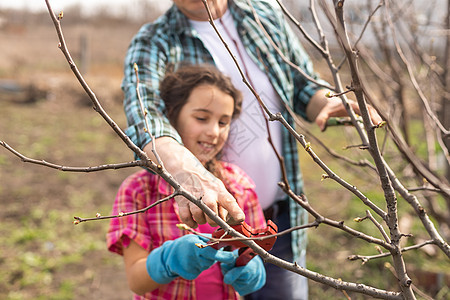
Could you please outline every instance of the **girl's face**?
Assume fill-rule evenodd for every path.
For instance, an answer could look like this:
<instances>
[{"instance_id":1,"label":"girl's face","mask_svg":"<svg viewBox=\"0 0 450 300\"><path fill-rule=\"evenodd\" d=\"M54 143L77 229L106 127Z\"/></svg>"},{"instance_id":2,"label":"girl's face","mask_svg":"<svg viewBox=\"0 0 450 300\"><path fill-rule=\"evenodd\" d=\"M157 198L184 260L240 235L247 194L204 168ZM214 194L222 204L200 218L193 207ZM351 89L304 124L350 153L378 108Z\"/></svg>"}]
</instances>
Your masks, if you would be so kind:
<instances>
[{"instance_id":1,"label":"girl's face","mask_svg":"<svg viewBox=\"0 0 450 300\"><path fill-rule=\"evenodd\" d=\"M234 101L231 96L223 92L213 85L204 84L198 86L193 89L185 104L180 111L176 124L176 128L181 137L185 147L191 151L203 164L214 158L223 147L228 136L234 107Z\"/></svg>"}]
</instances>

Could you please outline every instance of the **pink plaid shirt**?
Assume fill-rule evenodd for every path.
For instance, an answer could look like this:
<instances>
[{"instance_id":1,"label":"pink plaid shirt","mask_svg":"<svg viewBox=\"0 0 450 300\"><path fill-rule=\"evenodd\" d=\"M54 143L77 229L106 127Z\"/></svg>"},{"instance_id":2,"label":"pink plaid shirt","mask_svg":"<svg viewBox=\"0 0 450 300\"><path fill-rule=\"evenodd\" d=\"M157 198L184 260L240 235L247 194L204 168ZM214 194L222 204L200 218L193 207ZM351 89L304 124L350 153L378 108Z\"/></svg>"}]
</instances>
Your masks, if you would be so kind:
<instances>
[{"instance_id":1,"label":"pink plaid shirt","mask_svg":"<svg viewBox=\"0 0 450 300\"><path fill-rule=\"evenodd\" d=\"M123 255L123 248L128 246L131 239L150 252L160 246L166 241L178 238L187 233L177 228L176 224L181 223L178 213L178 207L173 199L155 206L144 213L136 214L125 217L111 219L109 230L107 234L107 246L110 251ZM180 277L154 291L143 296L134 295L134 299L174 299L178 300L185 299L197 300L204 299L210 300L219 299L239 299L238 295L231 286L223 283L223 276L218 264L214 264L210 269L204 271L194 280L186 280ZM128 177L121 185L115 200L112 213L128 212L144 208L158 200L171 194L173 190L171 186L158 176L144 170L142 170ZM246 216L246 223L255 228L261 228L266 226L265 220L254 190L254 185L250 178L238 167L228 163L222 162L224 183L228 190L237 200L239 205L243 210ZM203 233L211 233L216 229L206 224L198 227L196 231Z\"/></svg>"}]
</instances>

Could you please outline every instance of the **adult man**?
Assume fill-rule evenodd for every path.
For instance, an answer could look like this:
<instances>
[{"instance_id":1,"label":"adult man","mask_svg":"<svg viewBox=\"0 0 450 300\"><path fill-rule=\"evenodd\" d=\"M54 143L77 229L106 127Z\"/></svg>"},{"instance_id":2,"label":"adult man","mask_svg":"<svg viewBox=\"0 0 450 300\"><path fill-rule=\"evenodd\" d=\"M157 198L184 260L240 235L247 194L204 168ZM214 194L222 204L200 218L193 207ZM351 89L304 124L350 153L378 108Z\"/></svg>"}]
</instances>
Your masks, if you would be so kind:
<instances>
[{"instance_id":1,"label":"adult man","mask_svg":"<svg viewBox=\"0 0 450 300\"><path fill-rule=\"evenodd\" d=\"M241 76L231 57L208 21L208 14L202 0L174 0L174 5L165 14L152 24L144 25L131 43L125 62L125 76L122 87L126 95L124 104L129 126L126 132L132 140L152 157L151 149L152 145L149 136L144 130L145 125L136 93L136 81L133 64L139 65L140 92L145 106L149 112L150 131L155 135L156 148L167 170L189 190L202 196L203 201L225 219L222 207L227 211L230 217L236 221L243 220L244 216L218 179L214 180L181 144L180 138L163 114L164 108L158 92L159 81L170 67L176 67L182 62L215 64L220 70L232 78L233 84L244 93L243 111L238 121L233 124L229 145L225 150L225 158L243 168L256 183L256 190L262 207L281 230L307 222L307 215L302 208L292 202L281 192L277 185L281 178L281 173L276 156L267 139L267 131L263 114L254 97L243 83ZM258 25L246 0L212 0L208 2L221 35L227 43L242 68L246 78L255 88L272 111L281 111L291 125L294 119L286 113L285 104L309 121L315 121L322 129L328 117L346 114L341 102L327 99L325 95L326 91L307 79L284 61L268 41L263 31ZM273 7L269 0L253 0L252 5L268 33L286 57L299 66L311 77L317 79L309 59L278 9ZM254 299L307 299L307 284L305 278L270 265L267 270L267 284ZM288 180L293 191L301 194L303 185L298 164L296 142L279 123L269 123L270 131L274 146L285 157ZM296 230L292 235L286 235L277 240L272 254L305 266L305 234ZM211 222L197 207L184 199L178 199L180 218L189 226Z\"/></svg>"}]
</instances>

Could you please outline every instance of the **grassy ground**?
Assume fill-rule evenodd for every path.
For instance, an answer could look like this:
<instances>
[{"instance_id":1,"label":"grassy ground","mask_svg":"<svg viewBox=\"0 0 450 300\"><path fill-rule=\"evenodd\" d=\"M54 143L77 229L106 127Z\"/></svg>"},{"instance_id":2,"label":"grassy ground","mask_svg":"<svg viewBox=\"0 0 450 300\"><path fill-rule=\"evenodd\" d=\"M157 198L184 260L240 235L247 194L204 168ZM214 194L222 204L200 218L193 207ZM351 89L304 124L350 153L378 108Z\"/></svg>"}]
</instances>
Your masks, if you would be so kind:
<instances>
[{"instance_id":1,"label":"grassy ground","mask_svg":"<svg viewBox=\"0 0 450 300\"><path fill-rule=\"evenodd\" d=\"M109 171L94 173L67 173L22 162L3 149L0 152L0 197L3 208L0 213L1 224L0 229L0 262L2 266L0 273L0 299L72 299L80 297L84 299L123 299L128 295L120 257L110 254L105 249L105 235L108 222L87 223L77 227L72 224L73 216L93 216L98 212L108 214L119 184L132 170ZM93 166L108 163L127 161L131 159L130 153L92 109L79 103L54 100L30 104L2 103L1 120L1 138L26 156L68 166ZM121 114L118 102L112 113L116 116Z\"/></svg>"},{"instance_id":2,"label":"grassy ground","mask_svg":"<svg viewBox=\"0 0 450 300\"><path fill-rule=\"evenodd\" d=\"M376 247L333 228L322 226L316 229L309 230L308 259L308 268L317 272L347 281L361 283L383 289L398 290L396 277L392 271L392 260L385 258L371 260L364 264L359 261L349 261L348 257L352 255L375 255L379 253ZM302 149L301 160L307 195L310 202L322 215L337 221L342 221L349 227L381 239L380 232L369 222L358 223L353 220L358 217L364 217L367 208L356 196L329 180L321 180L322 171ZM405 252L404 257L409 275L418 288L437 299L446 299L450 296L448 287L450 276L449 259L430 246L421 251ZM311 139L307 137L313 148L322 160L341 178L355 186L380 208L385 209L384 197L375 173L368 168L353 167L333 159ZM318 136L340 154L344 154L356 161L366 158L359 150L342 150L346 146L355 145L353 128L329 128L326 133L320 133L314 128L313 133ZM411 208L399 197L399 218L402 232L410 232L414 235L406 245L425 240L426 236L423 231L421 223L413 218ZM311 287L310 295L312 299L346 299L347 295L328 287L311 282ZM371 299L366 296L349 293L350 299ZM436 276L442 276L443 280L439 283ZM427 299L419 294L417 299ZM380 133L380 141L384 134ZM382 221L374 215L377 220Z\"/></svg>"},{"instance_id":3,"label":"grassy ground","mask_svg":"<svg viewBox=\"0 0 450 300\"><path fill-rule=\"evenodd\" d=\"M0 148L0 280L0 299L129 299L131 294L127 289L121 257L106 252L105 245L106 221L72 225L73 216L93 216L97 213L108 214L118 187L124 178L134 170L105 171L94 173L68 173L22 162L5 149ZM16 26L0 30L0 40L9 42L0 48L0 79L12 79L25 86L32 84L39 91L33 101L25 92L17 94L0 93L0 138L28 157L68 166L93 166L108 163L129 161L133 156L106 124L90 107L89 101L71 73L58 49L54 29L48 24L44 26ZM122 110L120 86L122 58L129 41L138 25L110 27L77 25L65 28L66 38L76 57L81 35L88 36L91 62L86 78L107 111L121 127L126 127ZM308 269L348 281L356 281L380 288L396 289L396 279L386 266L388 259L370 261L364 265L359 262L351 262L346 259L351 254L376 254L374 247L342 233L338 230L321 227L309 230ZM352 223L353 218L365 215L365 207L351 194L329 180L321 181L322 170L302 151L301 159L307 194L310 202L326 217L341 220L355 228L379 236L369 223ZM430 278L436 274L449 274L448 260L431 251L405 255L411 276L417 284L438 299L449 299L449 291L445 284L438 286L428 285L422 277ZM353 168L334 161L320 151L313 140L312 147L336 173L359 188L373 201L384 207L382 195L375 175L369 169ZM328 130L323 136L335 150L353 143L349 129L337 128ZM347 299L345 294L317 283L310 282L310 299ZM400 203L401 215L406 225L409 219L406 204ZM352 294L350 299L369 299L359 294ZM349 150L353 158L359 158L358 151ZM409 227L420 236L413 222Z\"/></svg>"}]
</instances>

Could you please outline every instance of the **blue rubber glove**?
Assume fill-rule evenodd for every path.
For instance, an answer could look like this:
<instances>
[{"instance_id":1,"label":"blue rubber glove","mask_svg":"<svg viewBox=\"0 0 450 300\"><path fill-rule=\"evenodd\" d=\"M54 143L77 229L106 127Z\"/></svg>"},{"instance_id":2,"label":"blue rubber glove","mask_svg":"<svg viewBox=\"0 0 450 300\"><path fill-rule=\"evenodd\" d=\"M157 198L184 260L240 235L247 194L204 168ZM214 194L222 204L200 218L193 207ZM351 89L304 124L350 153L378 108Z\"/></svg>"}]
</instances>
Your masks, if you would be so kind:
<instances>
[{"instance_id":1,"label":"blue rubber glove","mask_svg":"<svg viewBox=\"0 0 450 300\"><path fill-rule=\"evenodd\" d=\"M266 281L266 273L264 265L262 259L258 256L256 256L248 262L245 266L235 267L235 261L231 263L226 263L222 262L221 265L222 272L224 276L224 282L233 286L233 288L240 294L238 295L244 296L258 290L263 287ZM238 254L236 250L232 252L237 259Z\"/></svg>"},{"instance_id":2,"label":"blue rubber glove","mask_svg":"<svg viewBox=\"0 0 450 300\"><path fill-rule=\"evenodd\" d=\"M200 248L195 245L197 243L205 244L208 239L200 236L189 234L173 240L167 241L161 246L153 250L148 256L146 261L147 271L151 278L156 282L160 284L167 284L179 276L186 279L191 280L195 279L203 271L209 268L217 261L232 263L235 259L233 253L220 250L216 250L211 247Z\"/></svg>"}]
</instances>

